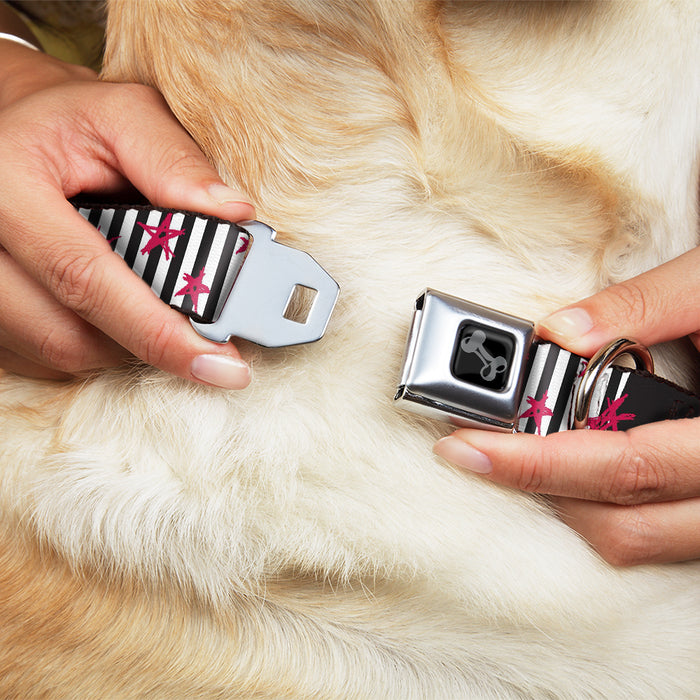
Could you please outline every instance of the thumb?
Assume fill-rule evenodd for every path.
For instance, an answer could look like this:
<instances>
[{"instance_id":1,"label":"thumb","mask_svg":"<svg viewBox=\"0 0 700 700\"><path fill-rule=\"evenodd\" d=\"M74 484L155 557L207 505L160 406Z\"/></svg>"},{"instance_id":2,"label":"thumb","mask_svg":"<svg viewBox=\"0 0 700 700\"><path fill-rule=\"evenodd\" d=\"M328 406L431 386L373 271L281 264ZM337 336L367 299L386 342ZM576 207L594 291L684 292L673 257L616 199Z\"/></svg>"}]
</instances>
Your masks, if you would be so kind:
<instances>
[{"instance_id":1,"label":"thumb","mask_svg":"<svg viewBox=\"0 0 700 700\"><path fill-rule=\"evenodd\" d=\"M195 142L175 118L161 95L150 87L137 85L122 86L121 100L128 104L112 114L108 139L118 161L118 170L155 206L194 211L232 221L255 218L255 209L245 194L226 185ZM132 114L139 113L141 127L134 127Z\"/></svg>"},{"instance_id":2,"label":"thumb","mask_svg":"<svg viewBox=\"0 0 700 700\"><path fill-rule=\"evenodd\" d=\"M649 345L690 335L696 347L700 348L700 253L699 247L632 279L612 286L582 301L564 308L543 319L536 328L539 336L555 342L578 354L588 357L615 338L627 337Z\"/></svg>"}]
</instances>

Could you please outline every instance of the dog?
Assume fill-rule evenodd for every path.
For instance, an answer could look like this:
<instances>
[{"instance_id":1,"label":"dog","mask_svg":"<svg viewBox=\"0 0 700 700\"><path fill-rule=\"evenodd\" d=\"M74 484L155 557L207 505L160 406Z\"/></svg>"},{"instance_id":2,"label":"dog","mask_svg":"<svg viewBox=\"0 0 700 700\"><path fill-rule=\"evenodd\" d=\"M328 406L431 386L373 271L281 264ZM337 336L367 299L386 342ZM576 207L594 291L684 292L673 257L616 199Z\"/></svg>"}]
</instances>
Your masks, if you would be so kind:
<instances>
[{"instance_id":1,"label":"dog","mask_svg":"<svg viewBox=\"0 0 700 700\"><path fill-rule=\"evenodd\" d=\"M622 568L609 565L557 517L545 499L503 488L455 470L431 453L432 442L451 431L446 424L397 410L392 402L415 298L427 286L532 320L673 257L697 244L700 8L688 3L473 3L430 0L206 0L109 0L104 79L154 85L229 184L246 190L282 242L310 252L341 284L340 298L324 339L312 344L270 350L236 341L255 372L250 388L236 393L190 384L147 367L115 369L81 382L61 384L4 376L0 382L3 533L0 560L0 696L10 698L691 698L700 694L700 563ZM692 362L673 349L661 365L671 379L693 383Z\"/></svg>"}]
</instances>

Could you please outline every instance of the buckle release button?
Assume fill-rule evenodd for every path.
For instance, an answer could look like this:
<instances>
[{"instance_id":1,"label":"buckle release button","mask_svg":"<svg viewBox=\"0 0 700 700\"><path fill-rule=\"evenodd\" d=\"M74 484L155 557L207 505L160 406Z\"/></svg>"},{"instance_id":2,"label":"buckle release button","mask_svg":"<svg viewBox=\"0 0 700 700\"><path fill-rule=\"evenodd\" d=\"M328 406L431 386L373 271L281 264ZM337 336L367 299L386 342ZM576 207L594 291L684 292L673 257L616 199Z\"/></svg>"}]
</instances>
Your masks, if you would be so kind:
<instances>
[{"instance_id":1,"label":"buckle release button","mask_svg":"<svg viewBox=\"0 0 700 700\"><path fill-rule=\"evenodd\" d=\"M467 323L459 330L452 368L454 376L463 381L495 391L502 391L506 388L515 346L515 341L512 335L477 324Z\"/></svg>"}]
</instances>

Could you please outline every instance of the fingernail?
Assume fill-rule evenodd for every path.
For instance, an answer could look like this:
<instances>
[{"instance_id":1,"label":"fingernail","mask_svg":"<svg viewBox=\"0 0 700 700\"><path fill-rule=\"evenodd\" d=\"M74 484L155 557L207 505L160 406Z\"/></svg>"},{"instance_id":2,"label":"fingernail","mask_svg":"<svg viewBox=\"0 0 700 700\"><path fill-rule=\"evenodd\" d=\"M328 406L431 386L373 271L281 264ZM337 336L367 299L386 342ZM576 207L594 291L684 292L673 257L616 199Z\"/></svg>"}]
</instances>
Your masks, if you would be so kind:
<instances>
[{"instance_id":1,"label":"fingernail","mask_svg":"<svg viewBox=\"0 0 700 700\"><path fill-rule=\"evenodd\" d=\"M219 205L232 204L232 203L252 206L243 193L233 189L223 184L216 183L208 186L208 193Z\"/></svg>"},{"instance_id":2,"label":"fingernail","mask_svg":"<svg viewBox=\"0 0 700 700\"><path fill-rule=\"evenodd\" d=\"M438 441L434 446L433 450L435 454L441 457L454 465L479 474L489 474L492 470L492 465L489 457L467 443L453 436L448 436Z\"/></svg>"},{"instance_id":3,"label":"fingernail","mask_svg":"<svg viewBox=\"0 0 700 700\"><path fill-rule=\"evenodd\" d=\"M244 389L250 382L251 374L249 365L244 361L223 355L209 354L203 354L195 357L191 364L191 374L196 378L202 381L222 388L233 389Z\"/></svg>"},{"instance_id":4,"label":"fingernail","mask_svg":"<svg viewBox=\"0 0 700 700\"><path fill-rule=\"evenodd\" d=\"M550 333L566 339L575 339L585 335L593 329L593 321L587 311L581 308L573 308L555 312L538 323L542 327L547 329Z\"/></svg>"}]
</instances>

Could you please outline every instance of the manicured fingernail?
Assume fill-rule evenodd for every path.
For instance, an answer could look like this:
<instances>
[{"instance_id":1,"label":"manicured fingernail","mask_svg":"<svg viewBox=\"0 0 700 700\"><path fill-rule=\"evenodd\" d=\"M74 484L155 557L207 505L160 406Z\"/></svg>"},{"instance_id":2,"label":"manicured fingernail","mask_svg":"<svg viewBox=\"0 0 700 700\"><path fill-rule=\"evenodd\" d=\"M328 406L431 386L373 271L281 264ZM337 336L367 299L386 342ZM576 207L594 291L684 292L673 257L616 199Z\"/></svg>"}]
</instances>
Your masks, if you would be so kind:
<instances>
[{"instance_id":1,"label":"manicured fingernail","mask_svg":"<svg viewBox=\"0 0 700 700\"><path fill-rule=\"evenodd\" d=\"M575 339L585 335L593 329L593 321L587 311L581 308L573 308L555 312L538 323L541 327L546 328L550 333L562 338L571 339Z\"/></svg>"},{"instance_id":2,"label":"manicured fingernail","mask_svg":"<svg viewBox=\"0 0 700 700\"><path fill-rule=\"evenodd\" d=\"M434 446L433 451L439 456L456 466L481 474L489 474L492 470L492 465L489 457L475 448L456 437L452 436L448 436L438 441Z\"/></svg>"},{"instance_id":3,"label":"manicured fingernail","mask_svg":"<svg viewBox=\"0 0 700 700\"><path fill-rule=\"evenodd\" d=\"M243 193L222 184L216 183L208 186L208 193L219 205L232 204L244 204L250 206L252 206Z\"/></svg>"},{"instance_id":4,"label":"manicured fingernail","mask_svg":"<svg viewBox=\"0 0 700 700\"><path fill-rule=\"evenodd\" d=\"M209 354L196 356L191 364L190 370L193 376L202 381L222 388L233 389L244 389L250 382L251 374L249 365L243 361L223 355Z\"/></svg>"}]
</instances>

